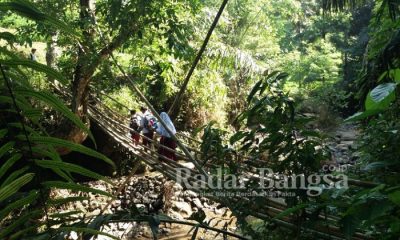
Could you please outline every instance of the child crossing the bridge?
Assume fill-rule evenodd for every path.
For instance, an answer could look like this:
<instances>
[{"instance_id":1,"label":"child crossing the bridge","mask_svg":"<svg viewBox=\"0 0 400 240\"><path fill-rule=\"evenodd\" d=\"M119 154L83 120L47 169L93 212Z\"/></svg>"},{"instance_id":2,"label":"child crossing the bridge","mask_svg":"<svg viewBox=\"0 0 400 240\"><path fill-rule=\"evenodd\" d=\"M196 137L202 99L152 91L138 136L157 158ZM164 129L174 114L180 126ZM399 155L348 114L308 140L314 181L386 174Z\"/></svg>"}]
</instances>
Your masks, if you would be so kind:
<instances>
[{"instance_id":1,"label":"child crossing the bridge","mask_svg":"<svg viewBox=\"0 0 400 240\"><path fill-rule=\"evenodd\" d=\"M140 127L141 115L137 113L136 114L136 110L131 110L130 113L131 114L130 123L129 128L130 126L130 132L134 145L136 145L139 143L140 135Z\"/></svg>"},{"instance_id":2,"label":"child crossing the bridge","mask_svg":"<svg viewBox=\"0 0 400 240\"><path fill-rule=\"evenodd\" d=\"M164 126L160 123L157 124L156 132L161 136L160 141L160 145L158 149L158 153L163 156L167 158L175 161L177 160L175 152L174 152L176 148L176 143L175 141L168 132ZM163 121L168 129L175 135L176 134L176 130L174 125L172 121L166 112L161 112L160 116ZM161 157L159 157L159 160L161 161L165 160ZM163 148L166 147L168 148Z\"/></svg>"},{"instance_id":3,"label":"child crossing the bridge","mask_svg":"<svg viewBox=\"0 0 400 240\"><path fill-rule=\"evenodd\" d=\"M143 138L142 136L142 141L143 145L150 148L153 141L154 135L154 131L152 125L156 124L155 123L154 117L146 108L142 106L140 109L142 113L142 115L140 123L140 127L144 136Z\"/></svg>"}]
</instances>

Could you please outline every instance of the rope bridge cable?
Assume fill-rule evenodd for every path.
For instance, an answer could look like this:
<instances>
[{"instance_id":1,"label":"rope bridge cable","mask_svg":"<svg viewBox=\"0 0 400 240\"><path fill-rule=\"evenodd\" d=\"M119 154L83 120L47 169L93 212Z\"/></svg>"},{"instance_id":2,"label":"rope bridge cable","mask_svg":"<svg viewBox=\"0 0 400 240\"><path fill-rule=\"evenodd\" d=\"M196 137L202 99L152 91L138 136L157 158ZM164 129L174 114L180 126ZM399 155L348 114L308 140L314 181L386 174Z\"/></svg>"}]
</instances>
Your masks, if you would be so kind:
<instances>
[{"instance_id":1,"label":"rope bridge cable","mask_svg":"<svg viewBox=\"0 0 400 240\"><path fill-rule=\"evenodd\" d=\"M89 104L89 116L100 128L122 146L129 150L135 156L143 160L144 162L162 173L171 180L177 181L181 176L177 173L176 168L182 168L186 170L187 175L186 182L190 183L207 184L209 175L199 163L192 155L188 149L169 129L152 106L139 89L135 86L134 82L117 61L112 53L110 55L114 63L128 81L132 89L136 92L139 97L149 108L153 114L166 129L184 153L187 160L191 162L195 165L195 169L191 169L161 155L156 151L142 145L134 145L126 130L131 128L126 127L124 117L116 115L97 99L94 99L94 104ZM210 199L226 204L229 207L234 207L238 203L246 203L249 207L248 214L266 220L273 221L282 226L293 228L297 228L295 220L288 216L278 219L273 218L286 210L288 206L283 202L265 197L265 206L261 208L259 207L253 209L252 206L254 200L247 197L235 196L228 199L223 197L209 196ZM346 237L341 233L336 222L323 227L322 226L302 228L313 233L323 238L334 239L342 239ZM361 233L356 233L352 239L367 239L368 237ZM200 173L204 177L205 181L197 178ZM103 35L98 28L100 37L106 42ZM198 192L203 191L200 189L191 189ZM258 176L252 176L261 180ZM163 161L159 161L160 157Z\"/></svg>"},{"instance_id":2,"label":"rope bridge cable","mask_svg":"<svg viewBox=\"0 0 400 240\"><path fill-rule=\"evenodd\" d=\"M174 119L179 111L181 98L187 87L189 81L193 73L203 54L206 48L210 38L223 12L226 5L227 5L228 1L229 0L223 0L219 9L209 29L201 47L193 62L191 67L188 72L180 89L180 90L176 96L173 103L168 112Z\"/></svg>"},{"instance_id":3,"label":"rope bridge cable","mask_svg":"<svg viewBox=\"0 0 400 240\"><path fill-rule=\"evenodd\" d=\"M177 173L176 169L180 168L185 170L186 182L191 183L206 184L208 183L196 178L202 173L195 169L191 169L177 162L160 155L157 151L142 145L134 145L132 140L128 134L130 128L126 126L124 119L119 118L98 99L94 99L89 105L89 116L102 130L123 147L129 150L132 154L140 159L153 168L160 172L171 180L178 181L181 176ZM283 227L296 228L295 220L290 217L285 217L281 219L274 219L274 217L284 212L288 205L278 199L268 198L263 199L264 202L262 207L252 208L254 200L250 198L241 196L234 196L228 200L222 197L210 196L208 198L227 205L228 206L234 207L236 203L245 203L249 205L248 214L252 215L258 218L275 222ZM337 239L345 238L336 225L337 221L333 216L329 216L330 225L324 228L320 227L313 229L305 229L322 238ZM367 239L367 237L361 233L356 233L352 239ZM254 178L260 180L260 176L255 175L250 172L246 175L248 179ZM319 216L320 221L325 221L323 216ZM202 189L191 189L200 193ZM70 95L64 88L64 95Z\"/></svg>"},{"instance_id":4,"label":"rope bridge cable","mask_svg":"<svg viewBox=\"0 0 400 240\"><path fill-rule=\"evenodd\" d=\"M104 112L100 116L105 116L111 121L110 125L115 126L119 128L124 130L120 131L123 133L126 133L130 131L136 131L125 124L120 122L128 119L123 116L118 112L112 109L107 106L99 99L95 97L94 102L97 106L93 108L95 112L95 109L101 108ZM265 167L258 164L266 164L266 162L248 157L241 154L239 154L239 158L240 157L246 160L241 166L246 168L253 167L257 168L258 167ZM349 184L354 186L363 187L376 187L378 184L371 182L352 179L348 179ZM191 148L186 146L191 151L198 154L203 154L199 150ZM155 141L141 134L140 135L144 138L150 141L154 142ZM163 148L170 150L170 149L166 147L155 142L156 146L160 146ZM114 99L117 104L123 105L123 104ZM176 153L183 157L181 153L174 151ZM114 121L110 116L117 118ZM201 143L200 141L196 140L197 142ZM181 136L186 136L185 134ZM186 157L182 159L187 159Z\"/></svg>"},{"instance_id":5,"label":"rope bridge cable","mask_svg":"<svg viewBox=\"0 0 400 240\"><path fill-rule=\"evenodd\" d=\"M158 120L168 133L170 136L176 143L185 154L192 163L194 164L198 171L199 171L207 178L209 177L208 174L197 161L192 155L186 147L186 146L181 143L181 142L169 128L167 125L156 111L152 105L135 84L133 80L125 71L115 58L113 53L111 51L110 56L113 62L117 67L121 73L122 73L126 80L128 80L129 85L139 97L148 107L151 111L154 117ZM108 42L105 38L102 32L98 26L98 32L102 41L106 43Z\"/></svg>"},{"instance_id":6,"label":"rope bridge cable","mask_svg":"<svg viewBox=\"0 0 400 240\"><path fill-rule=\"evenodd\" d=\"M171 179L176 181L178 177L176 174L175 167L176 169L177 165L171 167L171 163L177 164L173 161L169 161L166 163L162 163L158 161L158 155L154 156L152 153L142 152L145 150L141 149L143 150L139 150L138 156L146 159L149 164L157 169L162 172L164 172L167 177ZM284 211L286 205L279 202L268 199L267 206L261 209L257 209L260 211L269 213L268 217L269 216L275 216ZM92 118L106 125L110 124L114 125L116 123L108 122L102 122L100 117L92 117ZM126 141L128 145L132 143L130 138L126 137ZM267 215L258 214L258 217L266 217ZM239 201L245 201L244 197L236 200ZM251 199L246 199L246 202L251 202ZM192 170L189 170L190 174L194 174ZM190 178L198 181L197 179L191 176ZM138 148L138 146L130 146L133 148ZM286 217L286 225L291 223L287 223L288 219ZM270 205L276 206L271 208ZM280 208L276 208L277 205ZM337 234L339 234L336 230ZM290 225L293 226L295 225Z\"/></svg>"},{"instance_id":7,"label":"rope bridge cable","mask_svg":"<svg viewBox=\"0 0 400 240\"><path fill-rule=\"evenodd\" d=\"M131 110L128 106L120 102L116 99L105 93L104 91L96 89L95 87L91 86L91 89L93 89L97 92L96 93L101 95L104 96L109 99L113 102L117 104L117 105L129 110ZM187 135L180 132L177 132L176 135L183 138L187 139L194 142L198 144L201 144L201 140L200 142L199 140ZM118 115L122 120L123 118L124 120L125 116L122 116L119 112L115 111L113 112ZM110 109L110 110L114 111L111 109Z\"/></svg>"}]
</instances>

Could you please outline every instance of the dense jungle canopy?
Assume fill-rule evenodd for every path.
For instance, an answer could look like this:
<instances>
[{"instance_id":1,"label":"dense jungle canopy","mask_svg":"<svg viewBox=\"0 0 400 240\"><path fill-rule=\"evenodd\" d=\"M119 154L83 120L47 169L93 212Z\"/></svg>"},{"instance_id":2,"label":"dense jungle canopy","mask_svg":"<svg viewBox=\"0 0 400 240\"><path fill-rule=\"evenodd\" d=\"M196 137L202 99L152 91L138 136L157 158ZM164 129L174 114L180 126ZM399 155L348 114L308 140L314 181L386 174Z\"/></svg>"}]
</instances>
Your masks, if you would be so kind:
<instances>
[{"instance_id":1,"label":"dense jungle canopy","mask_svg":"<svg viewBox=\"0 0 400 240\"><path fill-rule=\"evenodd\" d=\"M302 239L398 239L400 235L400 53L400 0L394 0L78 0L0 0L0 239ZM156 135L150 145L142 144L148 134L136 143L131 138L144 132L148 120L142 116L145 126L131 129L131 109L139 113L142 106L153 114L158 129L165 128L167 133ZM192 187L176 178L181 168L191 169L190 185L208 183L206 188ZM188 227L184 236L173 238L177 230L172 227L161 228L161 222ZM122 222L132 231L126 236L114 233ZM143 226L147 226L151 235L131 233ZM180 213L184 208L188 216L175 217L171 209ZM169 115L177 131L172 131L164 113ZM165 151L176 154L177 160L169 158ZM145 194L155 191L154 201ZM178 196L178 192L190 195L189 199ZM95 203L101 195L105 205ZM271 184L263 189L265 181ZM298 178L304 181L292 183Z\"/></svg>"}]
</instances>

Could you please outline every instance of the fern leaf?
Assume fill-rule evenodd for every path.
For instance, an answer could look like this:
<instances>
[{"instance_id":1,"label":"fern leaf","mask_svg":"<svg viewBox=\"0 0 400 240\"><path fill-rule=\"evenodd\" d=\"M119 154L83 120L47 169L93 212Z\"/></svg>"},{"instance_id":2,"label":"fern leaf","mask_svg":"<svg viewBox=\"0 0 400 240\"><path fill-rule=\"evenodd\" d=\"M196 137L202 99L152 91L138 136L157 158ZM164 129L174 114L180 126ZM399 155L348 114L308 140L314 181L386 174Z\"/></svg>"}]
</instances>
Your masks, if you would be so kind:
<instances>
[{"instance_id":1,"label":"fern leaf","mask_svg":"<svg viewBox=\"0 0 400 240\"><path fill-rule=\"evenodd\" d=\"M26 205L30 204L35 200L36 200L38 196L38 192L37 191L33 191L29 193L29 195L23 198L9 204L4 207L0 212L0 219L4 219L10 212L16 209L21 208Z\"/></svg>"},{"instance_id":2,"label":"fern leaf","mask_svg":"<svg viewBox=\"0 0 400 240\"><path fill-rule=\"evenodd\" d=\"M71 121L77 126L86 132L92 140L94 142L95 142L94 138L92 134L85 124L74 114L67 108L63 102L54 96L50 93L45 91L39 92L26 89L19 88L19 89L14 90L17 95L20 95L28 97L33 97L46 103L53 107L53 108L61 113Z\"/></svg>"},{"instance_id":3,"label":"fern leaf","mask_svg":"<svg viewBox=\"0 0 400 240\"><path fill-rule=\"evenodd\" d=\"M73 191L90 192L99 194L111 197L115 197L113 195L107 192L89 187L84 186L76 184L77 183L69 183L57 181L46 181L41 184L47 187L52 188L69 189Z\"/></svg>"},{"instance_id":4,"label":"fern leaf","mask_svg":"<svg viewBox=\"0 0 400 240\"><path fill-rule=\"evenodd\" d=\"M0 147L0 158L7 152L12 149L13 149L13 148L15 144L16 143L12 141L10 142L9 142Z\"/></svg>"},{"instance_id":5,"label":"fern leaf","mask_svg":"<svg viewBox=\"0 0 400 240\"><path fill-rule=\"evenodd\" d=\"M13 172L3 181L0 187L1 188L7 185L11 182L15 180L18 177L24 173L29 169L29 166L26 166Z\"/></svg>"},{"instance_id":6,"label":"fern leaf","mask_svg":"<svg viewBox=\"0 0 400 240\"><path fill-rule=\"evenodd\" d=\"M70 27L63 22L57 19L52 17L49 15L42 12L32 4L27 1L21 0L16 0L10 1L0 3L0 11L10 11L21 16L37 22L41 22L50 25L56 29L63 31L76 38L80 39L80 34L75 31Z\"/></svg>"},{"instance_id":7,"label":"fern leaf","mask_svg":"<svg viewBox=\"0 0 400 240\"><path fill-rule=\"evenodd\" d=\"M64 78L64 76L55 70L51 68L46 65L33 61L29 60L13 59L10 60L0 60L0 64L11 67L15 67L22 66L29 68L36 71L44 73L53 78L58 80L65 85L69 82Z\"/></svg>"},{"instance_id":8,"label":"fern leaf","mask_svg":"<svg viewBox=\"0 0 400 240\"><path fill-rule=\"evenodd\" d=\"M15 180L9 184L5 186L0 189L0 202L4 200L9 197L15 193L23 186L30 182L33 178L35 174L31 173L28 173L24 175Z\"/></svg>"},{"instance_id":9,"label":"fern leaf","mask_svg":"<svg viewBox=\"0 0 400 240\"><path fill-rule=\"evenodd\" d=\"M42 210L34 210L36 211L31 211L20 217L12 222L12 224L2 229L2 230L0 233L0 239L2 239L6 238L11 233L16 230L20 229L20 226L28 221L33 218L41 215L42 214Z\"/></svg>"},{"instance_id":10,"label":"fern leaf","mask_svg":"<svg viewBox=\"0 0 400 240\"><path fill-rule=\"evenodd\" d=\"M77 202L85 200L89 200L91 198L87 197L66 197L68 198L52 199L48 200L48 204L54 206L62 205L68 203L73 202Z\"/></svg>"},{"instance_id":11,"label":"fern leaf","mask_svg":"<svg viewBox=\"0 0 400 240\"><path fill-rule=\"evenodd\" d=\"M42 226L40 225L45 225L45 223L42 223L40 224L25 228L22 230L18 231L10 236L8 240L15 240L26 239L26 236L23 237L25 238L20 237L28 233L37 232L37 229ZM34 238L36 240L45 239L43 238L39 238L35 233Z\"/></svg>"},{"instance_id":12,"label":"fern leaf","mask_svg":"<svg viewBox=\"0 0 400 240\"><path fill-rule=\"evenodd\" d=\"M8 133L8 129L0 129L0 139L3 139L6 135Z\"/></svg>"},{"instance_id":13,"label":"fern leaf","mask_svg":"<svg viewBox=\"0 0 400 240\"><path fill-rule=\"evenodd\" d=\"M66 212L57 213L59 212L49 215L50 218L55 219L55 218L64 219L69 216L70 216L82 213L82 211L78 210L75 210Z\"/></svg>"},{"instance_id":14,"label":"fern leaf","mask_svg":"<svg viewBox=\"0 0 400 240\"><path fill-rule=\"evenodd\" d=\"M3 164L0 169L0 179L2 178L5 173L6 173L9 168L13 166L15 162L17 162L20 158L21 160L22 154L17 153L19 154L15 154L12 156L4 163Z\"/></svg>"},{"instance_id":15,"label":"fern leaf","mask_svg":"<svg viewBox=\"0 0 400 240\"><path fill-rule=\"evenodd\" d=\"M33 136L29 138L31 139L30 140L38 144L51 145L51 146L60 147L65 147L78 152L100 159L109 164L115 168L115 165L113 161L107 157L100 153L82 145L73 143L69 141L64 140L52 137Z\"/></svg>"},{"instance_id":16,"label":"fern leaf","mask_svg":"<svg viewBox=\"0 0 400 240\"><path fill-rule=\"evenodd\" d=\"M95 179L102 180L108 183L113 184L110 180L103 176L87 169L78 165L69 163L55 161L47 160L36 160L35 163L43 168L58 169L66 171L72 172L88 177Z\"/></svg>"}]
</instances>

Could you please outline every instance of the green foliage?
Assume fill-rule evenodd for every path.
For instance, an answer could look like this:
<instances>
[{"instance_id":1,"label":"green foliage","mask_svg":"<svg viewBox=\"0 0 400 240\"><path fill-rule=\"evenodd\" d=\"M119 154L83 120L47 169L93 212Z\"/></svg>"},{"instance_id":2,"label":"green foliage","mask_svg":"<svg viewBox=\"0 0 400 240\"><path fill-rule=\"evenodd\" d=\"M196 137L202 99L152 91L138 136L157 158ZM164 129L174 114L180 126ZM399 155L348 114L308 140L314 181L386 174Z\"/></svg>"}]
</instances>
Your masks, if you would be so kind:
<instances>
[{"instance_id":1,"label":"green foliage","mask_svg":"<svg viewBox=\"0 0 400 240\"><path fill-rule=\"evenodd\" d=\"M73 144L64 140L48 137L46 132L35 119L36 115L28 113L41 112L33 106L31 102L39 102L50 105L79 126L84 127L83 123L70 112L63 103L49 92L37 92L28 85L28 81L16 82L14 76L23 78L27 75L21 75L20 65L25 60L12 59L1 61L2 80L3 84L1 90L0 102L2 115L1 114L0 155L1 160L0 173L0 204L3 208L0 212L1 219L0 226L1 230L0 238L15 239L21 239L27 237L47 235L58 236L63 236L66 230L77 231L81 228L72 227L75 221L70 222L68 216L47 215L46 212L51 203L48 194L49 189L57 189L66 188L76 191L93 192L110 196L108 193L74 183L72 173L97 179L109 181L102 176L80 166L63 162L56 150L57 147L65 147L88 155L97 157L112 165L114 164L106 157L94 151L77 144ZM34 71L52 72L54 76L61 76L55 70L35 64L29 64L30 68ZM51 173L45 169L49 169L68 182L58 181L47 181ZM60 218L63 223L65 229L54 230L52 227L59 224ZM84 225L80 230L94 234L100 233L88 229ZM77 201L83 201L80 199L65 199L64 202Z\"/></svg>"},{"instance_id":2,"label":"green foliage","mask_svg":"<svg viewBox=\"0 0 400 240\"><path fill-rule=\"evenodd\" d=\"M388 109L393 101L396 99L395 92L400 81L398 75L399 69L393 69L386 72L381 76L387 75L393 82L380 84L370 91L365 101L365 112L359 112L350 117L345 120L352 121L361 120L366 118L377 114Z\"/></svg>"},{"instance_id":3,"label":"green foliage","mask_svg":"<svg viewBox=\"0 0 400 240\"><path fill-rule=\"evenodd\" d=\"M303 174L307 177L319 171L322 161L327 159L328 155L321 143L322 139L317 132L307 130L305 126L308 120L296 114L294 101L281 90L287 74L278 72L270 72L254 85L247 98L248 105L245 111L240 114L237 121L241 124L239 130L229 137L229 144L225 144L226 132L207 126L204 130L202 146L203 156L211 160L215 167L223 167L224 172L237 174L244 173L249 165L262 168L268 167L278 176L282 174ZM292 214L297 221L308 218L312 220L324 205L318 203L318 197L312 198L309 194L308 184L305 189L300 188L290 189L279 189L280 192L293 193L296 197L289 194L283 197L289 209L276 217L278 218ZM238 223L247 234L259 239L263 232L268 230L270 226L265 225L256 231L245 218L252 214L252 209L260 208L266 204L263 197L252 196L250 200L251 207L244 203L227 203L238 217ZM260 193L264 189L260 189L257 180L246 182L246 191ZM241 164L245 157L247 165ZM274 187L268 190L275 191ZM274 224L272 218L270 224ZM303 226L299 225L299 230ZM241 191L236 189L234 191Z\"/></svg>"}]
</instances>

